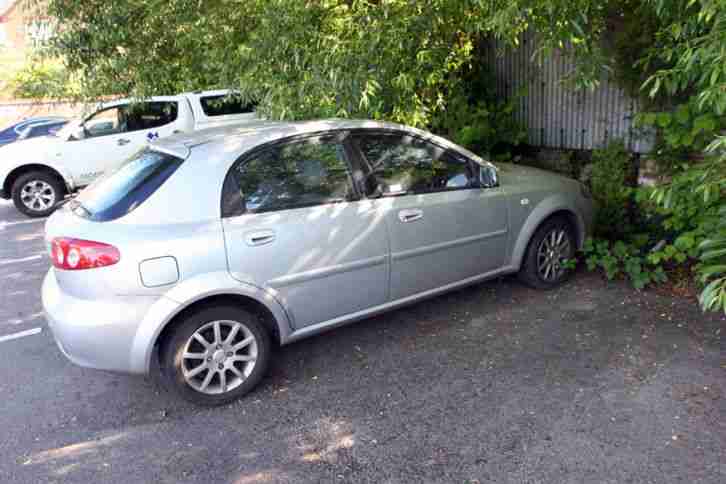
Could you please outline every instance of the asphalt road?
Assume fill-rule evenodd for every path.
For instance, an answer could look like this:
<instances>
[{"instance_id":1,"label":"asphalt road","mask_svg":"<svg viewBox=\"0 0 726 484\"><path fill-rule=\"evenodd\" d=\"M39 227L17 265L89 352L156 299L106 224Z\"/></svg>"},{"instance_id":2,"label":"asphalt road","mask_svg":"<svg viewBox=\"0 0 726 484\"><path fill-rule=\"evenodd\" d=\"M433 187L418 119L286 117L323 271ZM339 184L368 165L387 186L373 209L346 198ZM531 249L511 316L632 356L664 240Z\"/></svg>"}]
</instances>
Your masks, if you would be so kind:
<instances>
[{"instance_id":1,"label":"asphalt road","mask_svg":"<svg viewBox=\"0 0 726 484\"><path fill-rule=\"evenodd\" d=\"M724 318L700 313L693 301L634 291L621 283L607 284L594 275L580 274L559 290L537 293L507 278L479 285L279 349L270 373L258 390L236 404L214 409L199 409L181 402L159 387L154 377L140 378L73 367L56 349L43 318L39 297L40 284L49 264L42 240L43 222L24 219L6 201L0 205L0 483L78 482L83 483L270 482L635 483L726 483L726 353L723 342ZM42 332L3 342L3 337L36 328Z\"/></svg>"}]
</instances>

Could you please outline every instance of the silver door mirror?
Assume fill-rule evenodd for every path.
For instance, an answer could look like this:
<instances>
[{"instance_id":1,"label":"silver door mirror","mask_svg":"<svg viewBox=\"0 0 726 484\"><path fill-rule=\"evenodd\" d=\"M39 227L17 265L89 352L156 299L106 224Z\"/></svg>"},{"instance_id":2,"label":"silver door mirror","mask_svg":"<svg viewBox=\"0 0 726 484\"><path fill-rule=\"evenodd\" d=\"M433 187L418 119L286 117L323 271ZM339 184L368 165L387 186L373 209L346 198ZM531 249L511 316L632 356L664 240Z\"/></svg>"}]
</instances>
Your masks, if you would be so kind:
<instances>
[{"instance_id":1,"label":"silver door mirror","mask_svg":"<svg viewBox=\"0 0 726 484\"><path fill-rule=\"evenodd\" d=\"M480 167L480 185L484 188L491 188L495 187L499 185L498 178L497 168L490 164L487 164Z\"/></svg>"}]
</instances>

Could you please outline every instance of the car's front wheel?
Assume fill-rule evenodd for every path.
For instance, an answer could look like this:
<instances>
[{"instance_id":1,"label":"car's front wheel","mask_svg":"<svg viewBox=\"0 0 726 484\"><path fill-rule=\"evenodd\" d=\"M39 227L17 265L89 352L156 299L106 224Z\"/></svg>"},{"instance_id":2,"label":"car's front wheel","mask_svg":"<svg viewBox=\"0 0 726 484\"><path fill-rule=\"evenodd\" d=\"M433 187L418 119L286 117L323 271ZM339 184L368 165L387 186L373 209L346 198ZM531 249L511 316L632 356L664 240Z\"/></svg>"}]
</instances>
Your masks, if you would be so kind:
<instances>
[{"instance_id":1,"label":"car's front wheel","mask_svg":"<svg viewBox=\"0 0 726 484\"><path fill-rule=\"evenodd\" d=\"M566 262L574 257L576 244L571 224L563 218L556 217L546 221L538 228L529 243L519 274L520 279L529 286L540 289L547 289L555 287L565 281L571 273Z\"/></svg>"},{"instance_id":2,"label":"car's front wheel","mask_svg":"<svg viewBox=\"0 0 726 484\"><path fill-rule=\"evenodd\" d=\"M214 306L196 311L182 319L166 339L161 349L161 370L169 386L185 399L200 405L212 406L225 404L241 397L253 389L264 375L269 364L271 348L269 333L255 315L235 306Z\"/></svg>"},{"instance_id":3,"label":"car's front wheel","mask_svg":"<svg viewBox=\"0 0 726 484\"><path fill-rule=\"evenodd\" d=\"M55 209L57 203L63 199L64 193L63 183L53 173L46 171L32 171L24 174L18 177L13 184L11 191L12 198L15 206L20 212L30 217L43 217L51 214Z\"/></svg>"}]
</instances>

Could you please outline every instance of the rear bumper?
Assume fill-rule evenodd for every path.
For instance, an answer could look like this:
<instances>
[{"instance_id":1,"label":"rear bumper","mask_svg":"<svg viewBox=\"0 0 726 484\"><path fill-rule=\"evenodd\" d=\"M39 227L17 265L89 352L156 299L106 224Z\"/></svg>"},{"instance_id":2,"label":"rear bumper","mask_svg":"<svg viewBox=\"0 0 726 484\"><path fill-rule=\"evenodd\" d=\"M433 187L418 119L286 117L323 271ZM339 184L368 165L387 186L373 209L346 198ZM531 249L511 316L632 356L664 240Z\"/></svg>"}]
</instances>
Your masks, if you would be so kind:
<instances>
[{"instance_id":1,"label":"rear bumper","mask_svg":"<svg viewBox=\"0 0 726 484\"><path fill-rule=\"evenodd\" d=\"M131 373L139 372L139 368L145 368L145 363L134 359L143 359L143 354L135 357L132 350L134 338L145 315L158 298L146 296L116 296L103 300L88 300L78 298L66 293L59 286L52 268L46 276L42 288L42 303L50 329L59 348L64 355L75 364L85 367Z\"/></svg>"}]
</instances>

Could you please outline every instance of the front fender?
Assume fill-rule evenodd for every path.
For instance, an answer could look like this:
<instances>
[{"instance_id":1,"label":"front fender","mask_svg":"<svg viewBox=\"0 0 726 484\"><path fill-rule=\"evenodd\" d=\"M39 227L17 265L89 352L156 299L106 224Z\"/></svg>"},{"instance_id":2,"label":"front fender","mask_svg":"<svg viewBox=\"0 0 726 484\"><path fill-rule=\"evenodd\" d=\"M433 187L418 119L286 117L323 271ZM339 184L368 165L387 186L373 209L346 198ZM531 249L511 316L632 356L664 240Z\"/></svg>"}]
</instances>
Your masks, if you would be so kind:
<instances>
[{"instance_id":1,"label":"front fender","mask_svg":"<svg viewBox=\"0 0 726 484\"><path fill-rule=\"evenodd\" d=\"M273 296L261 288L235 280L225 271L220 271L205 274L191 278L173 287L152 306L145 316L136 333L132 346L130 367L133 373L149 373L154 346L164 327L180 312L194 303L213 296L226 295L236 295L248 297L264 305L274 317L277 325L281 341L285 341L292 331L289 319L283 308Z\"/></svg>"},{"instance_id":2,"label":"front fender","mask_svg":"<svg viewBox=\"0 0 726 484\"><path fill-rule=\"evenodd\" d=\"M7 178L12 172L26 166L33 165L39 168L48 168L58 173L63 179L68 189L73 191L76 187L73 178L69 170L59 161L65 157L59 156L52 156L56 150L58 142L52 142L50 147L39 146L37 140L43 140L43 138L34 138L26 141L19 141L3 147L0 156L3 160L0 164L0 188L4 185Z\"/></svg>"},{"instance_id":3,"label":"front fender","mask_svg":"<svg viewBox=\"0 0 726 484\"><path fill-rule=\"evenodd\" d=\"M530 213L525 220L520 230L513 248L511 260L514 268L518 270L520 267L528 245L530 240L543 221L556 212L565 211L571 214L576 223L578 245L581 245L585 238L586 228L585 220L574 202L567 195L558 193L550 196L542 200Z\"/></svg>"}]
</instances>

